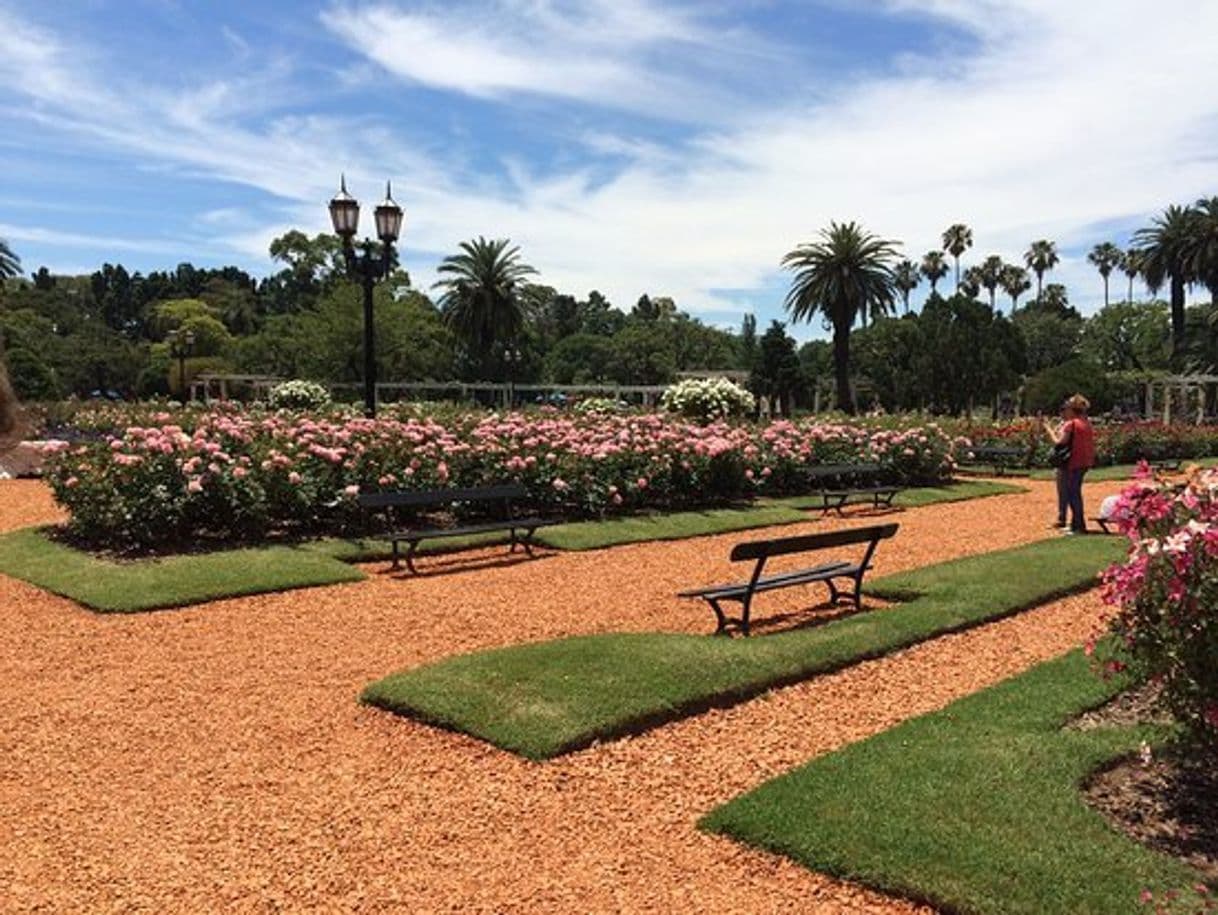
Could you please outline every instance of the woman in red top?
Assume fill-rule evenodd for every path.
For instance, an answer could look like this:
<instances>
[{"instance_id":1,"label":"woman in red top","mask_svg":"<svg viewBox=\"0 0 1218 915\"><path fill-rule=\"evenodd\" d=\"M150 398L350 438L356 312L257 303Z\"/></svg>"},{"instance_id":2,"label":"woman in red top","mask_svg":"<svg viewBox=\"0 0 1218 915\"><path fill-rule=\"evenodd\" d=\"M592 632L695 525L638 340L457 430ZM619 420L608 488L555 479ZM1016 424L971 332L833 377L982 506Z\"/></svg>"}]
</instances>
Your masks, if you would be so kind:
<instances>
[{"instance_id":1,"label":"woman in red top","mask_svg":"<svg viewBox=\"0 0 1218 915\"><path fill-rule=\"evenodd\" d=\"M1095 465L1094 430L1087 417L1090 405L1088 400L1079 393L1066 400L1064 407L1066 421L1055 436L1055 445L1069 445L1070 451L1069 460L1064 469L1064 492L1071 516L1071 525L1066 534L1086 533L1086 524L1082 493L1083 480L1088 469Z\"/></svg>"}]
</instances>

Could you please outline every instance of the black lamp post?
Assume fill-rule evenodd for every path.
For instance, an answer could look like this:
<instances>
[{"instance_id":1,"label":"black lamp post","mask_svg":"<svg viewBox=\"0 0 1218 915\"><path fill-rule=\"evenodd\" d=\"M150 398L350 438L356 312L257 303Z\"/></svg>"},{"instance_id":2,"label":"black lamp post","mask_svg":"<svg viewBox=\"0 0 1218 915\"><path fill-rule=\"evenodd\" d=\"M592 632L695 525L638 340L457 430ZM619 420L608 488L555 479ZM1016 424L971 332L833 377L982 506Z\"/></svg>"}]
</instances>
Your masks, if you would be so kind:
<instances>
[{"instance_id":1,"label":"black lamp post","mask_svg":"<svg viewBox=\"0 0 1218 915\"><path fill-rule=\"evenodd\" d=\"M166 339L169 344L171 358L177 358L179 365L179 381L183 404L187 399L187 394L185 370L185 360L192 352L195 341L194 331L188 330L181 334L176 328L167 332Z\"/></svg>"},{"instance_id":2,"label":"black lamp post","mask_svg":"<svg viewBox=\"0 0 1218 915\"><path fill-rule=\"evenodd\" d=\"M376 241L365 239L360 243L361 253L357 255L354 240L358 228L360 203L348 193L343 175L338 194L329 202L329 211L334 230L342 242L349 274L362 285L364 298L364 367L365 413L370 419L376 416L376 374L373 293L375 283L388 275L392 268L395 243L399 236L403 219L403 210L393 200L388 182L385 200L374 209L376 233L381 242L378 254Z\"/></svg>"}]
</instances>

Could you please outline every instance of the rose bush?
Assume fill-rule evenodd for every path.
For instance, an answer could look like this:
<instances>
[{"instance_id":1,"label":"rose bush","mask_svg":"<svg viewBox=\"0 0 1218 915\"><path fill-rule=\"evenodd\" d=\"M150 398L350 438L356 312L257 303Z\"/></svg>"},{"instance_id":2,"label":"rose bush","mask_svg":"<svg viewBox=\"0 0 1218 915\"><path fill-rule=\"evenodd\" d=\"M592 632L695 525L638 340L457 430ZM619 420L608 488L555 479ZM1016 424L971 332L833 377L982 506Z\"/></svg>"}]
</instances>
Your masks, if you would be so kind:
<instances>
[{"instance_id":1,"label":"rose bush","mask_svg":"<svg viewBox=\"0 0 1218 915\"><path fill-rule=\"evenodd\" d=\"M1115 637L1109 657L1103 659L1106 668L1115 672L1128 667L1139 676L1162 683L1166 705L1194 738L1218 749L1218 471L1193 471L1183 487L1156 482L1143 465L1137 482L1122 494L1113 515L1132 542L1127 560L1108 569L1104 576L1104 598L1115 611L1110 624Z\"/></svg>"},{"instance_id":2,"label":"rose bush","mask_svg":"<svg viewBox=\"0 0 1218 915\"><path fill-rule=\"evenodd\" d=\"M643 509L703 506L751 496L802 493L814 488L809 470L822 463L876 462L890 481L909 484L940 481L954 470L953 439L935 425L873 429L853 424L779 421L765 425L716 423L703 426L659 414L561 414L552 410L495 414L447 411L441 419L401 408L375 420L338 413L318 417L227 408L184 411L188 424L165 412L154 413L151 425L132 425L117 434L73 443L57 442L49 446L45 474L58 500L69 511L69 529L80 539L99 546L148 548L204 537L252 541L273 532L339 533L357 528L362 520L355 497L367 491L481 485L517 479L527 487L532 509L574 517L591 517Z\"/></svg>"},{"instance_id":3,"label":"rose bush","mask_svg":"<svg viewBox=\"0 0 1218 915\"><path fill-rule=\"evenodd\" d=\"M280 383L270 390L267 403L274 409L303 410L318 410L327 406L331 400L328 388L316 382L296 379Z\"/></svg>"},{"instance_id":4,"label":"rose bush","mask_svg":"<svg viewBox=\"0 0 1218 915\"><path fill-rule=\"evenodd\" d=\"M1181 423L1166 424L1158 421L1133 421L1120 423L1095 422L1097 465L1130 464L1143 460L1172 459L1193 459L1218 455L1218 426ZM1039 420L1029 418L1005 424L944 424L976 446L987 445L1015 446L1025 449L1028 465L1048 468L1051 448Z\"/></svg>"},{"instance_id":5,"label":"rose bush","mask_svg":"<svg viewBox=\"0 0 1218 915\"><path fill-rule=\"evenodd\" d=\"M668 411L698 422L705 423L749 415L755 408L755 399L749 391L725 378L707 379L685 379L667 388L661 396L661 406Z\"/></svg>"}]
</instances>

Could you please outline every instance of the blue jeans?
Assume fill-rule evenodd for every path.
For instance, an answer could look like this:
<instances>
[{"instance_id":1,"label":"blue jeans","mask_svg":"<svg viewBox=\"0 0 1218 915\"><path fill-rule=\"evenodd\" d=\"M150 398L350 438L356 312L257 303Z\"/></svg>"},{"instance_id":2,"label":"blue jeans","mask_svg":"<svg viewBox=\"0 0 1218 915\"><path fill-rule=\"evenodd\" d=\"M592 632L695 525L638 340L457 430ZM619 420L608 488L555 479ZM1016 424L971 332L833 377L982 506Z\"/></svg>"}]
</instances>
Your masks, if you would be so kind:
<instances>
[{"instance_id":1,"label":"blue jeans","mask_svg":"<svg viewBox=\"0 0 1218 915\"><path fill-rule=\"evenodd\" d=\"M1058 501L1057 522L1060 527L1066 526L1069 501L1068 497L1067 480L1069 472L1065 467L1058 467L1055 473L1056 486Z\"/></svg>"},{"instance_id":2,"label":"blue jeans","mask_svg":"<svg viewBox=\"0 0 1218 915\"><path fill-rule=\"evenodd\" d=\"M1066 501L1069 507L1071 516L1071 528L1078 533L1086 530L1086 523L1082 493L1083 480L1087 471L1084 467L1080 469L1068 469L1064 470Z\"/></svg>"}]
</instances>

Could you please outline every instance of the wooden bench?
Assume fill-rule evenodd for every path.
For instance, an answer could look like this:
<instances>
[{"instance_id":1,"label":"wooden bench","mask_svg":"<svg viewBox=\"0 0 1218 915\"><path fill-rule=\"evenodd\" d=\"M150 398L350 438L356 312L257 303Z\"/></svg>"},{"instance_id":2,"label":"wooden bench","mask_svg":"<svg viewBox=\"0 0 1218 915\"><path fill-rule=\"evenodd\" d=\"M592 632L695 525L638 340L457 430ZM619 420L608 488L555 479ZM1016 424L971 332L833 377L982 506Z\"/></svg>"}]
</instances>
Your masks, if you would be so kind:
<instances>
[{"instance_id":1,"label":"wooden bench","mask_svg":"<svg viewBox=\"0 0 1218 915\"><path fill-rule=\"evenodd\" d=\"M816 466L809 470L810 479L826 484L817 493L822 501L820 507L824 516L835 510L839 516L844 516L843 510L847 505L871 503L875 508L886 507L891 508L895 497L904 487L879 483L882 470L878 464L837 464Z\"/></svg>"},{"instance_id":2,"label":"wooden bench","mask_svg":"<svg viewBox=\"0 0 1218 915\"><path fill-rule=\"evenodd\" d=\"M716 616L718 623L716 634L724 634L734 627L745 635L749 635L751 603L757 594L778 589L823 582L828 586L831 601L835 606L843 597L853 602L856 608L861 608L862 583L879 542L892 537L898 530L898 524L893 523L824 533L745 542L736 545L730 553L730 561L751 561L755 563L750 579L743 583L720 585L679 592L680 598L697 598L707 601ZM859 562L834 561L802 569L763 576L767 561L773 557L816 552L855 544L867 544ZM741 604L741 616L732 619L723 611L723 602L737 602ZM844 578L853 584L849 590L843 590L836 582Z\"/></svg>"},{"instance_id":3,"label":"wooden bench","mask_svg":"<svg viewBox=\"0 0 1218 915\"><path fill-rule=\"evenodd\" d=\"M400 569L402 557L412 573L417 572L412 561L420 543L424 540L456 537L503 531L510 534L510 553L520 546L531 556L533 535L538 528L559 522L535 517L517 517L513 510L513 502L526 496L527 491L522 484L512 483L484 487L385 492L362 494L358 499L360 506L367 510L387 510L394 528L388 535L392 542L393 569ZM499 516L486 521L452 527L425 526L421 527L398 527L397 512L402 509L434 509L458 504L482 506L493 511L497 508ZM407 543L405 557L400 554L399 543Z\"/></svg>"},{"instance_id":4,"label":"wooden bench","mask_svg":"<svg viewBox=\"0 0 1218 915\"><path fill-rule=\"evenodd\" d=\"M1006 471L1025 459L1027 452L1024 448L1013 446L979 446L968 449L969 459L965 463L977 465L989 465L993 467L996 476L1004 476Z\"/></svg>"}]
</instances>

